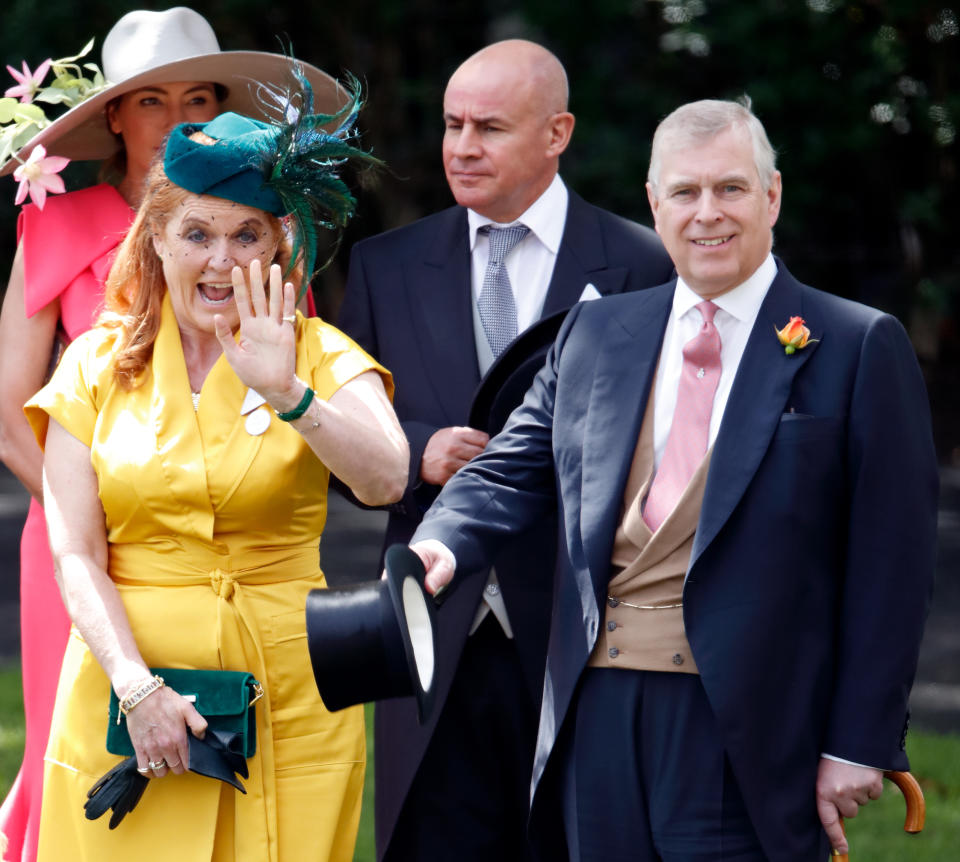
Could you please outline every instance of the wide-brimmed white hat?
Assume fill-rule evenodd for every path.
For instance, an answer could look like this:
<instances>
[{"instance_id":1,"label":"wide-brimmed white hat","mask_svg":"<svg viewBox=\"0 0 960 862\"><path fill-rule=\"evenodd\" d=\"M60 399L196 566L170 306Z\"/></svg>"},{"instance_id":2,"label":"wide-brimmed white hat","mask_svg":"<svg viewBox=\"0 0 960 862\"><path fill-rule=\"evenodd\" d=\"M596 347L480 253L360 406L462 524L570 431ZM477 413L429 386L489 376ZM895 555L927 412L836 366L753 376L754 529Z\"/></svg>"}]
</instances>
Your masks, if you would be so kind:
<instances>
[{"instance_id":1,"label":"wide-brimmed white hat","mask_svg":"<svg viewBox=\"0 0 960 862\"><path fill-rule=\"evenodd\" d=\"M42 130L0 169L0 175L8 174L27 158L36 146L42 144L50 155L64 156L73 160L99 160L113 155L119 147L118 140L108 129L105 114L106 103L126 93L149 85L189 81L210 82L223 86L227 92L220 109L265 119L264 110L256 95L258 84L295 85L291 72L294 61L283 55L254 51L221 51L214 31L203 16L187 7L176 7L160 12L137 10L124 15L109 32L102 45L102 69L108 84L107 88L68 111ZM297 61L314 90L314 113L333 113L345 102L346 95L335 79L308 63Z\"/></svg>"}]
</instances>

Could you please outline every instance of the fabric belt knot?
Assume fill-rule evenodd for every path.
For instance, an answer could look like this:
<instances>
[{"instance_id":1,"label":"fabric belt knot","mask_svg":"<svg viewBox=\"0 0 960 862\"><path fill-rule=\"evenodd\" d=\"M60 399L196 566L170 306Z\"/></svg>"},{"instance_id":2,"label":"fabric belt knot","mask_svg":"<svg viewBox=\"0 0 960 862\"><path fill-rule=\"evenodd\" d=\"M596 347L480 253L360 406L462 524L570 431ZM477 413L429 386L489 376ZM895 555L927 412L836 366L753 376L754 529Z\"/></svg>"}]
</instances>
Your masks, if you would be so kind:
<instances>
[{"instance_id":1,"label":"fabric belt knot","mask_svg":"<svg viewBox=\"0 0 960 862\"><path fill-rule=\"evenodd\" d=\"M228 600L234 595L236 588L236 584L234 578L229 574L224 572L219 569L215 569L210 576L211 587L220 599Z\"/></svg>"}]
</instances>

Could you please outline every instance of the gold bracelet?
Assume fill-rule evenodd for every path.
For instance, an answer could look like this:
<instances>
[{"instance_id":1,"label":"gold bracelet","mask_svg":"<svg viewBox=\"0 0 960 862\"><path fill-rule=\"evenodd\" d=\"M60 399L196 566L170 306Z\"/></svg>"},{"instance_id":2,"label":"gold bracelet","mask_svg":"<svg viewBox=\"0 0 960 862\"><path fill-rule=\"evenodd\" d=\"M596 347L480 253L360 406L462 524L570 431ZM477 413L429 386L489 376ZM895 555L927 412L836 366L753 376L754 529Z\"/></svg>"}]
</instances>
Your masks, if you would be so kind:
<instances>
[{"instance_id":1,"label":"gold bracelet","mask_svg":"<svg viewBox=\"0 0 960 862\"><path fill-rule=\"evenodd\" d=\"M117 718L117 724L119 724L121 715L125 716L137 705L149 695L163 687L165 683L162 677L155 675L153 677L141 683L119 699L119 712Z\"/></svg>"}]
</instances>

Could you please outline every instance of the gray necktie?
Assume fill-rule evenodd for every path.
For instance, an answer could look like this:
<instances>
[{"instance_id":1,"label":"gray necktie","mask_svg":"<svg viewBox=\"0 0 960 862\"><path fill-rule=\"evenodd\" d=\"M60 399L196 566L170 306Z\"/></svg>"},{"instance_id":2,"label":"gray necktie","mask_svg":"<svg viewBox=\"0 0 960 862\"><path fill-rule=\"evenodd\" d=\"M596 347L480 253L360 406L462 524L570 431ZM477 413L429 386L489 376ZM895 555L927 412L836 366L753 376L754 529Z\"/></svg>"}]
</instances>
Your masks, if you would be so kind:
<instances>
[{"instance_id":1,"label":"gray necktie","mask_svg":"<svg viewBox=\"0 0 960 862\"><path fill-rule=\"evenodd\" d=\"M516 336L518 328L516 306L505 263L506 257L530 230L525 225L516 225L504 228L499 228L488 225L479 229L489 235L489 256L482 286L478 301L478 308L484 331L495 359Z\"/></svg>"}]
</instances>

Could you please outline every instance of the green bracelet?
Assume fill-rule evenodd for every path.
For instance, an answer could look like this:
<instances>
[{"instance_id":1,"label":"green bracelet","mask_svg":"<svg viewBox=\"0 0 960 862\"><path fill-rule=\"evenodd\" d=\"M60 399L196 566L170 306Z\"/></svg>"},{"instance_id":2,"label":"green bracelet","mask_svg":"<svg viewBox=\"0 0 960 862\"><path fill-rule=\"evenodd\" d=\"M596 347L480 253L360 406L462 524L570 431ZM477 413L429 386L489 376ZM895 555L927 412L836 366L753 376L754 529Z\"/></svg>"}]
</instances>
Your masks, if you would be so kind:
<instances>
[{"instance_id":1,"label":"green bracelet","mask_svg":"<svg viewBox=\"0 0 960 862\"><path fill-rule=\"evenodd\" d=\"M314 397L315 393L308 385L299 403L292 410L285 412L277 412L277 418L288 423L301 417L306 411Z\"/></svg>"}]
</instances>

